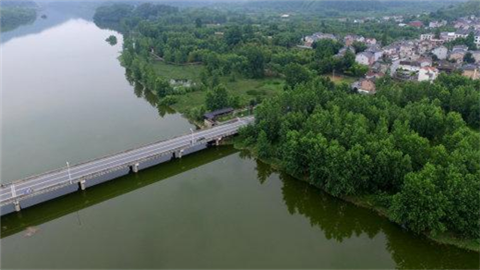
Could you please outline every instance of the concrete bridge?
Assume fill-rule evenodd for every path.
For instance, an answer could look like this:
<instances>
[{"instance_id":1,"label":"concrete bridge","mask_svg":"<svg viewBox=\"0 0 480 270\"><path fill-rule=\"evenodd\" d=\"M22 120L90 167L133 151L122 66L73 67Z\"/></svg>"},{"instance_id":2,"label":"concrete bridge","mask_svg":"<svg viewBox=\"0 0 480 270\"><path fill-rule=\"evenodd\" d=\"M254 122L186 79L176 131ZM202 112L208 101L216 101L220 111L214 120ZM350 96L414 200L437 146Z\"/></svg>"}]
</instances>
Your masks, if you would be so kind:
<instances>
[{"instance_id":1,"label":"concrete bridge","mask_svg":"<svg viewBox=\"0 0 480 270\"><path fill-rule=\"evenodd\" d=\"M245 117L209 129L201 130L167 140L93 160L80 164L62 168L38 175L33 176L4 185L0 189L0 215L2 216L52 199L108 181L130 173L135 173L143 169L177 158L205 149L210 144L218 144L221 139L236 134L239 128L254 122L254 117Z\"/></svg>"}]
</instances>

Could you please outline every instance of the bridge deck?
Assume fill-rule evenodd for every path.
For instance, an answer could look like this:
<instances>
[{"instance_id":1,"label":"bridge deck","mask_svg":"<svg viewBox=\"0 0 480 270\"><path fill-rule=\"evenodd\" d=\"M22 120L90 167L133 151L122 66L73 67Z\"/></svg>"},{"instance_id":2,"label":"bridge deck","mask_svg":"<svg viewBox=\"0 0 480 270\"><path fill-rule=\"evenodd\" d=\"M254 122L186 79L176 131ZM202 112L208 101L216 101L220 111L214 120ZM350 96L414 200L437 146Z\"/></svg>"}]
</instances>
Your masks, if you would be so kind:
<instances>
[{"instance_id":1,"label":"bridge deck","mask_svg":"<svg viewBox=\"0 0 480 270\"><path fill-rule=\"evenodd\" d=\"M60 187L92 178L110 171L132 166L140 162L160 156L170 154L200 144L215 140L219 138L229 136L237 133L240 127L247 125L253 121L253 117L246 117L230 123L225 124L208 129L196 131L192 134L187 134L171 139L150 144L145 146L89 161L81 164L70 166L70 170L66 167L38 175L33 176L4 185L0 189L0 205L6 205L22 199L28 197Z\"/></svg>"}]
</instances>

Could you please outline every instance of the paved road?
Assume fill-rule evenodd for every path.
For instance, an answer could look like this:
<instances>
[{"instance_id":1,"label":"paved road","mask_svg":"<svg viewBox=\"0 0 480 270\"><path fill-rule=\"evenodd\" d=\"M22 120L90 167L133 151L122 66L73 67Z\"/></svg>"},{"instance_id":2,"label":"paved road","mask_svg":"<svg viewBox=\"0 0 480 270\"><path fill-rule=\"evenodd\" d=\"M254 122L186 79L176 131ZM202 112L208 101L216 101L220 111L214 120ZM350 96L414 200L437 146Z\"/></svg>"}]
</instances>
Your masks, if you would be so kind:
<instances>
[{"instance_id":1,"label":"paved road","mask_svg":"<svg viewBox=\"0 0 480 270\"><path fill-rule=\"evenodd\" d=\"M64 184L70 181L74 181L92 174L97 173L121 166L134 164L138 161L146 158L166 152L174 151L185 148L192 144L192 134L187 134L165 141L159 142L106 157L77 165L70 166L70 176L67 168L65 168L48 173L13 182L0 188L0 204L13 198L55 186L60 184ZM245 117L233 122L207 129L194 132L193 138L195 143L198 140L212 140L236 132L241 127L253 122L254 117Z\"/></svg>"}]
</instances>

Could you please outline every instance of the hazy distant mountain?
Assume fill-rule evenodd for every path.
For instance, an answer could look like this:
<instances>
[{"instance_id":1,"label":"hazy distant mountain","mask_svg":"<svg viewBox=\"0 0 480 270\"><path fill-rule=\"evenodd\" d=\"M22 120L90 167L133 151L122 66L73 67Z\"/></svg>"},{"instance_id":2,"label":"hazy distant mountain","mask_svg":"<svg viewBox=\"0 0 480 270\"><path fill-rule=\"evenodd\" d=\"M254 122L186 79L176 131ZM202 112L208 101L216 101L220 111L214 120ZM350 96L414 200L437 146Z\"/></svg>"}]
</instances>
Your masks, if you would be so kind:
<instances>
[{"instance_id":1,"label":"hazy distant mountain","mask_svg":"<svg viewBox=\"0 0 480 270\"><path fill-rule=\"evenodd\" d=\"M0 7L37 7L37 5L34 1L26 0L25 1L21 0L17 1L11 0L3 0L1 1L0 2Z\"/></svg>"},{"instance_id":2,"label":"hazy distant mountain","mask_svg":"<svg viewBox=\"0 0 480 270\"><path fill-rule=\"evenodd\" d=\"M410 9L418 11L425 10L432 11L445 6L461 3L468 0L249 0L249 2L252 6L264 8L269 8L287 11L323 11L327 10L338 11L361 11L365 12L372 11L387 11L397 9Z\"/></svg>"},{"instance_id":3,"label":"hazy distant mountain","mask_svg":"<svg viewBox=\"0 0 480 270\"><path fill-rule=\"evenodd\" d=\"M470 1L458 4L459 5L451 5L445 8L443 8L432 14L432 16L444 19L443 18L452 20L457 18L460 17L471 15L480 16L480 0L470 0Z\"/></svg>"}]
</instances>

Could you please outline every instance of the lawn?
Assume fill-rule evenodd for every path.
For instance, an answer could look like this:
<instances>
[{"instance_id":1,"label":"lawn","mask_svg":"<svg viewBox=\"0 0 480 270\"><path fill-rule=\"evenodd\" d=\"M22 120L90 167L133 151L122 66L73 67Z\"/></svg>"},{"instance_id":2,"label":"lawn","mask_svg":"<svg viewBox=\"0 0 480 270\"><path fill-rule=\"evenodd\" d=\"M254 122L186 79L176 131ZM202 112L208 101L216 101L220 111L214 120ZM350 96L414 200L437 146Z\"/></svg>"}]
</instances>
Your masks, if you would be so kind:
<instances>
[{"instance_id":1,"label":"lawn","mask_svg":"<svg viewBox=\"0 0 480 270\"><path fill-rule=\"evenodd\" d=\"M228 77L221 77L220 82L225 85L229 93L233 96L239 96L242 105L247 105L251 99L264 98L270 97L282 91L285 82L282 79L274 78L254 79L238 78L234 81L230 81ZM160 76L166 79L187 79L200 84L200 74L203 67L199 65L179 66L166 64L161 62L157 62L153 66ZM181 95L176 96L177 102L170 107L180 112L184 112L193 107L197 107L203 105L205 100L206 91L196 91Z\"/></svg>"},{"instance_id":2,"label":"lawn","mask_svg":"<svg viewBox=\"0 0 480 270\"><path fill-rule=\"evenodd\" d=\"M153 66L156 72L162 77L166 79L185 79L197 82L199 82L200 78L200 74L202 70L202 66L198 65L187 65L183 66L177 65L172 65L166 64L162 62L156 62Z\"/></svg>"},{"instance_id":3,"label":"lawn","mask_svg":"<svg viewBox=\"0 0 480 270\"><path fill-rule=\"evenodd\" d=\"M334 76L330 75L326 76L336 85L343 84L341 83L346 83L350 85L351 84L357 80L357 78L340 75L336 75Z\"/></svg>"}]
</instances>

